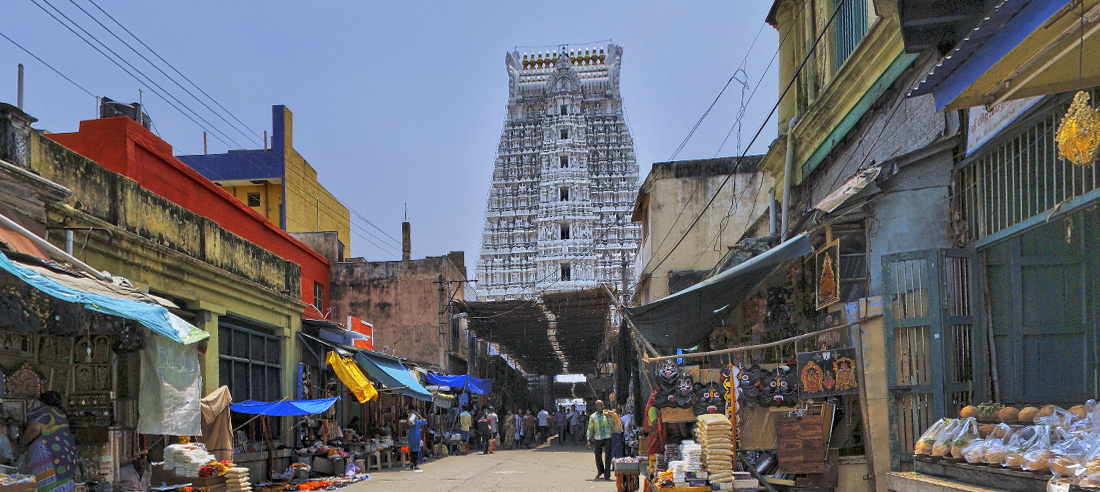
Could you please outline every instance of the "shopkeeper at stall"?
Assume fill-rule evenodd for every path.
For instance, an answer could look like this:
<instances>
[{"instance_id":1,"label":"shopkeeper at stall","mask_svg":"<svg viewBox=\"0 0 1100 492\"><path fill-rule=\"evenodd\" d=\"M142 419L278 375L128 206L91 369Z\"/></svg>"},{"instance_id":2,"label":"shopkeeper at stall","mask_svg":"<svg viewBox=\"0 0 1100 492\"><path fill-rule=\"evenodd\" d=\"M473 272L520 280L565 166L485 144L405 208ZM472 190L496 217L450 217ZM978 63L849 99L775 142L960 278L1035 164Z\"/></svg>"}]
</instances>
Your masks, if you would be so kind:
<instances>
[{"instance_id":1,"label":"shopkeeper at stall","mask_svg":"<svg viewBox=\"0 0 1100 492\"><path fill-rule=\"evenodd\" d=\"M151 475L147 458L143 455L136 455L130 463L119 468L119 481L116 485L116 489L120 492L148 492L151 482Z\"/></svg>"},{"instance_id":2,"label":"shopkeeper at stall","mask_svg":"<svg viewBox=\"0 0 1100 492\"><path fill-rule=\"evenodd\" d=\"M0 464L9 465L15 461L13 451L10 440L7 435L8 431L8 427L4 425L0 424Z\"/></svg>"}]
</instances>

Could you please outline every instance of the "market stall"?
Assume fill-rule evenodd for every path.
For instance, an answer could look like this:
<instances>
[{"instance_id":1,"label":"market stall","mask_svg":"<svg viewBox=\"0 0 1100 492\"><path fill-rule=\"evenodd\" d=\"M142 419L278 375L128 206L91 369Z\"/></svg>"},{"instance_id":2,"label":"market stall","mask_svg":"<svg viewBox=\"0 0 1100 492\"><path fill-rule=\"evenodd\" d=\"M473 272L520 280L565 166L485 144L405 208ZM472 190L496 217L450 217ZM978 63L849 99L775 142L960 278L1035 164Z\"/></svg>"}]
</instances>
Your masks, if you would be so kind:
<instances>
[{"instance_id":1,"label":"market stall","mask_svg":"<svg viewBox=\"0 0 1100 492\"><path fill-rule=\"evenodd\" d=\"M999 490L1019 492L1086 490L1100 490L1100 407L1094 399L1066 409L1055 405L1031 406L1020 408L992 403L963 407L958 418L944 418L935 422L918 438L914 447L914 466L917 473L977 486L985 486L996 483Z\"/></svg>"}]
</instances>

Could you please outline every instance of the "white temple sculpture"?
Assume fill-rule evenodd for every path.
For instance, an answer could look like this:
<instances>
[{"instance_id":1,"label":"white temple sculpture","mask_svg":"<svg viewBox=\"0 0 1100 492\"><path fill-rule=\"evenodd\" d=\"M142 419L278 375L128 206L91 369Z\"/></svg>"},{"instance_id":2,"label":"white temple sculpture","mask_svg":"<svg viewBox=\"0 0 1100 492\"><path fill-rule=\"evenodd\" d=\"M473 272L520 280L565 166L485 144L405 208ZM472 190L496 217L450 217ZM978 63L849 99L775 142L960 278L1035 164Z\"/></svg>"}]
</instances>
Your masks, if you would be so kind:
<instances>
[{"instance_id":1,"label":"white temple sculpture","mask_svg":"<svg viewBox=\"0 0 1100 492\"><path fill-rule=\"evenodd\" d=\"M487 205L481 249L477 263L478 299L482 301L531 299L544 292L586 289L605 284L615 290L631 291L634 257L640 238L639 226L630 220L638 188L639 171L630 134L626 124L618 85L622 48L611 44L597 47L560 46L555 52L520 53L516 50L505 55L509 81L508 110L499 143Z\"/></svg>"}]
</instances>

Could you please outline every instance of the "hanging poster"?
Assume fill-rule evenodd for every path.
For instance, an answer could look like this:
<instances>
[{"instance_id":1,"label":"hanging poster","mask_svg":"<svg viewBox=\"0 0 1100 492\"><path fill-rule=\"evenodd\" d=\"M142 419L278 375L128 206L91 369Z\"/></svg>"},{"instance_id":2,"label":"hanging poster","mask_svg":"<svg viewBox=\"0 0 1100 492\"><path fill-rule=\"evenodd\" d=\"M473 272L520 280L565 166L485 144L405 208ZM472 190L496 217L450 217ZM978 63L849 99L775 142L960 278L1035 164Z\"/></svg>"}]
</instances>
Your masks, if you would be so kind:
<instances>
[{"instance_id":1,"label":"hanging poster","mask_svg":"<svg viewBox=\"0 0 1100 492\"><path fill-rule=\"evenodd\" d=\"M832 396L858 394L858 388L855 359L856 355L854 347L850 347L823 351L799 353L797 357L797 366L800 379L800 391L802 399L820 398Z\"/></svg>"},{"instance_id":2,"label":"hanging poster","mask_svg":"<svg viewBox=\"0 0 1100 492\"><path fill-rule=\"evenodd\" d=\"M839 245L839 238L815 253L815 264L816 306L819 310L839 301L840 296Z\"/></svg>"}]
</instances>

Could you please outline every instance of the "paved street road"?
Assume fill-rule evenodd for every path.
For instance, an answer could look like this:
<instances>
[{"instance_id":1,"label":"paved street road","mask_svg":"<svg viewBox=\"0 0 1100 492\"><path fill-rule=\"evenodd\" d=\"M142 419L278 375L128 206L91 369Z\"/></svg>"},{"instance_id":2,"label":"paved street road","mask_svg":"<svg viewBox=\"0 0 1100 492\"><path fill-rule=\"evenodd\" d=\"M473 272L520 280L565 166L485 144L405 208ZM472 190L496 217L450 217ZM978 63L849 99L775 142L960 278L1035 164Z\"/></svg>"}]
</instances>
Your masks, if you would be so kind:
<instances>
[{"instance_id":1,"label":"paved street road","mask_svg":"<svg viewBox=\"0 0 1100 492\"><path fill-rule=\"evenodd\" d=\"M499 450L492 455L471 454L467 456L451 456L430 461L423 465L421 472L393 469L370 472L370 480L342 489L348 492L389 491L431 492L440 491L586 491L591 490L608 492L616 490L614 482L594 481L595 467L593 454L582 445L562 446L554 444L528 450Z\"/></svg>"}]
</instances>

